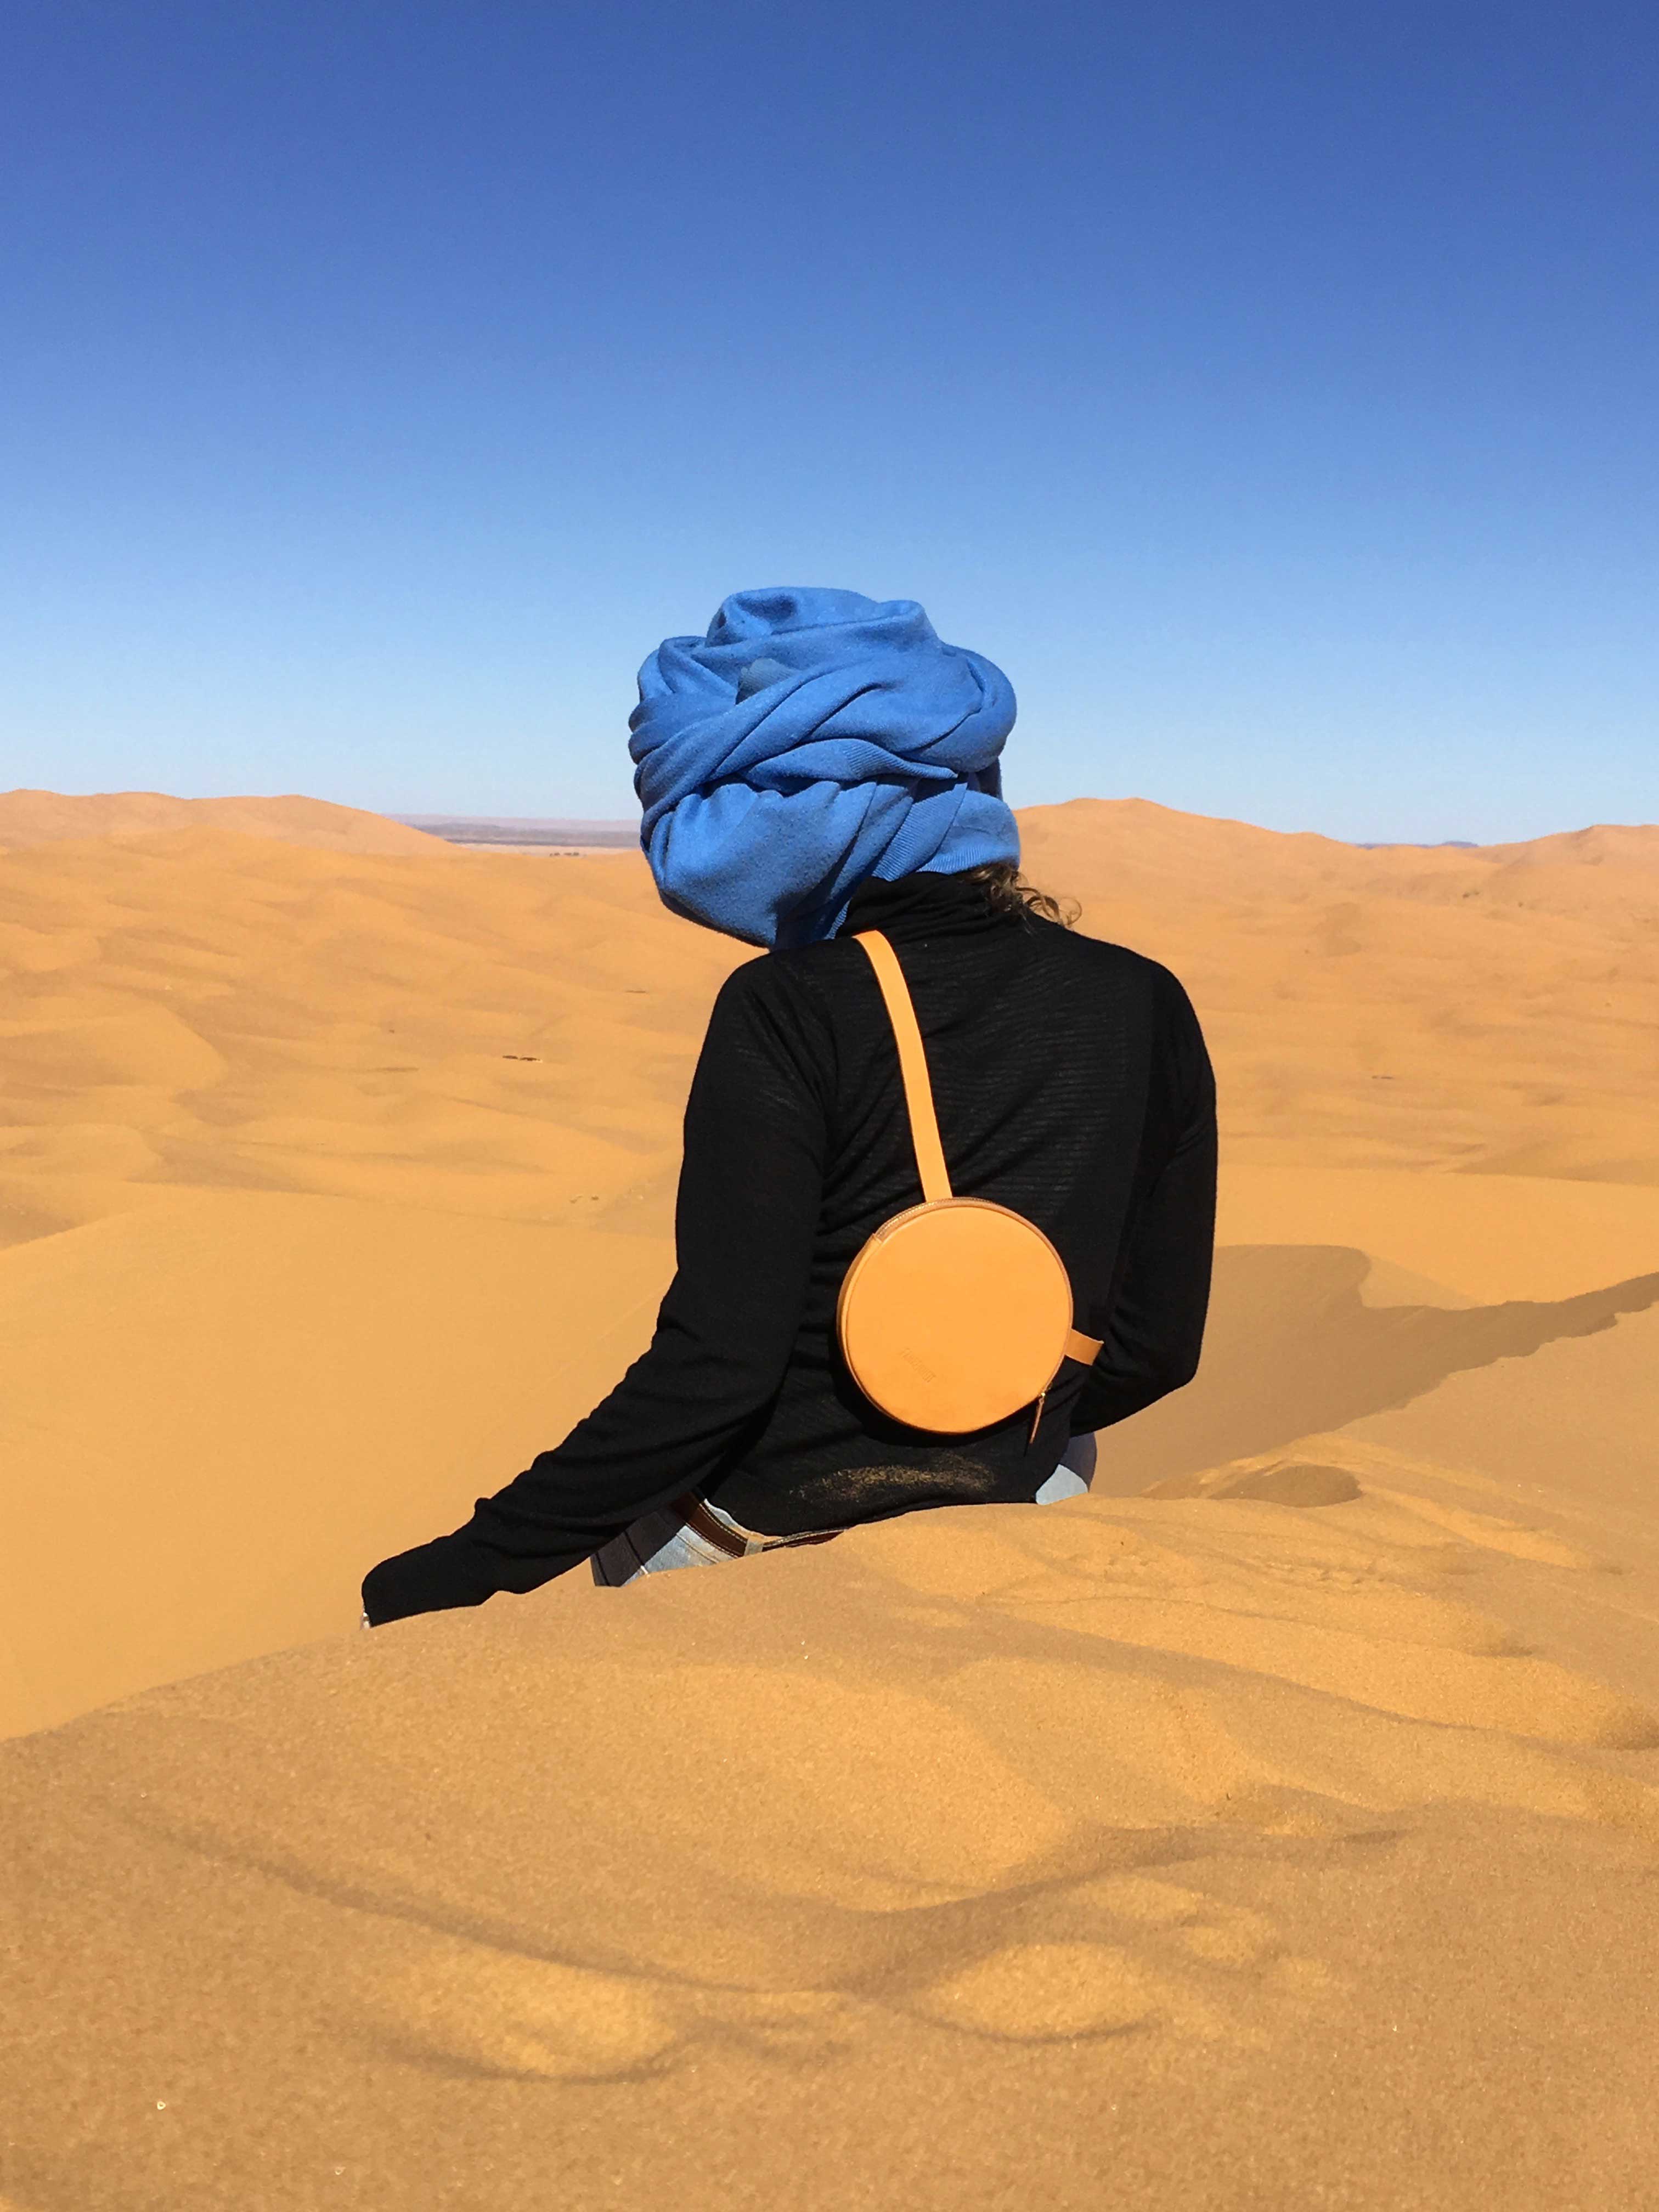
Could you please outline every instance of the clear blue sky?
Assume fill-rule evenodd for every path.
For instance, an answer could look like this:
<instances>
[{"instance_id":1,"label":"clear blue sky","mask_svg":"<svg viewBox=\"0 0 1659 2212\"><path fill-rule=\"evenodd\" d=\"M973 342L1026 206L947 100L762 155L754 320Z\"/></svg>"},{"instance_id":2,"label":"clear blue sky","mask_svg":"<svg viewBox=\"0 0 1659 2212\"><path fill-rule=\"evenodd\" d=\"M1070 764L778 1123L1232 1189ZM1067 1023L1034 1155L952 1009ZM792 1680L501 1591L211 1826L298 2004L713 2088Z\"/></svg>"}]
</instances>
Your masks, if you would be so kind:
<instances>
[{"instance_id":1,"label":"clear blue sky","mask_svg":"<svg viewBox=\"0 0 1659 2212\"><path fill-rule=\"evenodd\" d=\"M518 4L516 0L11 0L0 21L0 786L309 793L382 809L622 815L632 805L624 738L637 663L664 632L700 629L729 589L803 581L921 599L943 635L998 659L1021 697L1006 777L1016 802L1116 794L1357 838L1515 836L1659 813L1659 20L1649 0L1138 4Z\"/></svg>"}]
</instances>

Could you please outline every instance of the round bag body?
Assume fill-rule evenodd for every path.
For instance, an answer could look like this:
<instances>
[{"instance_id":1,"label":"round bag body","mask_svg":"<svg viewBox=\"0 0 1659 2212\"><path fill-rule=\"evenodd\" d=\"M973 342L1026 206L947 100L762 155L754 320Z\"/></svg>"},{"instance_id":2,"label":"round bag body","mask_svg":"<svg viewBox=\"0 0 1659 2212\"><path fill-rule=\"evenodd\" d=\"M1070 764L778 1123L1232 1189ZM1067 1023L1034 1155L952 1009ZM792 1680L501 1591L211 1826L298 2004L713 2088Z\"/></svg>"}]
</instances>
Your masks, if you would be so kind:
<instances>
[{"instance_id":1,"label":"round bag body","mask_svg":"<svg viewBox=\"0 0 1659 2212\"><path fill-rule=\"evenodd\" d=\"M865 1396L886 1414L912 1428L958 1435L998 1424L1043 1396L1066 1356L1073 1318L1072 1289L1063 1261L1046 1235L1025 1217L990 1201L951 1196L912 1207L890 1218L867 1240L843 1279L837 1310L837 1333L848 1370Z\"/></svg>"}]
</instances>

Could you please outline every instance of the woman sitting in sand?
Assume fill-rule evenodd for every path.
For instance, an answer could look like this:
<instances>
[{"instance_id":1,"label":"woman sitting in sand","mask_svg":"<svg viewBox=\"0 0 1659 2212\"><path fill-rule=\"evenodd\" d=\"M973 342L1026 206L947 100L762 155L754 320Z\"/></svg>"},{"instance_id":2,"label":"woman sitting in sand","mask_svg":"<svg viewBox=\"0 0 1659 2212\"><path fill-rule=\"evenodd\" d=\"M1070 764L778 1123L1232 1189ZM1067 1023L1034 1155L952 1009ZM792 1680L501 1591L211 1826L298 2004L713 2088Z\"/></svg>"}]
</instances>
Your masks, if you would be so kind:
<instances>
[{"instance_id":1,"label":"woman sitting in sand","mask_svg":"<svg viewBox=\"0 0 1659 2212\"><path fill-rule=\"evenodd\" d=\"M689 1097L677 1213L677 1267L650 1346L599 1407L455 1531L374 1567L362 1589L371 1624L532 1589L590 1559L599 1583L754 1553L927 1507L1037 1500L1083 1486L1061 1467L1081 1441L1182 1386L1196 1369L1207 1301L1216 1190L1213 1082L1196 1018L1178 981L1150 959L1071 932L1053 901L1020 879L1018 827L1000 794L999 755L1016 716L1012 687L994 664L939 641L920 605L836 590L742 592L724 602L704 638L671 638L645 663L631 728L645 848L665 902L678 914L769 950L732 975L717 999ZM1091 1365L1067 1358L1035 1405L968 1435L930 1433L884 1414L854 1382L836 1335L836 1304L848 1270L875 1230L917 1201L917 1163L890 1023L871 961L853 937L877 931L894 947L920 1023L944 1148L956 1190L1014 1210L1047 1234L1069 1274L1077 1326L1101 1340Z\"/></svg>"}]
</instances>

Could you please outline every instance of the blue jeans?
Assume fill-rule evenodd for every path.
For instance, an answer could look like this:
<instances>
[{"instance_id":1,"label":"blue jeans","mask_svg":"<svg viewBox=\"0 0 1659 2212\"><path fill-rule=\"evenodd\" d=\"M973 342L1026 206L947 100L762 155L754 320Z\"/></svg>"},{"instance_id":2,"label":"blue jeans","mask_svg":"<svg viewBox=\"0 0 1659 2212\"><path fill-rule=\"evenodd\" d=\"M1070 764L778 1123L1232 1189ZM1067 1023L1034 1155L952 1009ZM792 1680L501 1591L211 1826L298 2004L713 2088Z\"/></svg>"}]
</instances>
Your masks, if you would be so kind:
<instances>
[{"instance_id":1,"label":"blue jeans","mask_svg":"<svg viewBox=\"0 0 1659 2212\"><path fill-rule=\"evenodd\" d=\"M724 1532L726 1540L724 1548L688 1524L677 1506L658 1508L641 1516L592 1556L591 1565L595 1584L618 1588L643 1576L691 1566L716 1564L738 1555L735 1548L741 1544L744 1554L775 1547L788 1540L766 1537L747 1529L718 1507L704 1500L701 1510Z\"/></svg>"},{"instance_id":2,"label":"blue jeans","mask_svg":"<svg viewBox=\"0 0 1659 2212\"><path fill-rule=\"evenodd\" d=\"M1034 1502L1045 1504L1086 1493L1091 1486L1097 1464L1097 1445L1095 1435L1087 1433L1073 1437L1054 1469L1036 1492Z\"/></svg>"}]
</instances>

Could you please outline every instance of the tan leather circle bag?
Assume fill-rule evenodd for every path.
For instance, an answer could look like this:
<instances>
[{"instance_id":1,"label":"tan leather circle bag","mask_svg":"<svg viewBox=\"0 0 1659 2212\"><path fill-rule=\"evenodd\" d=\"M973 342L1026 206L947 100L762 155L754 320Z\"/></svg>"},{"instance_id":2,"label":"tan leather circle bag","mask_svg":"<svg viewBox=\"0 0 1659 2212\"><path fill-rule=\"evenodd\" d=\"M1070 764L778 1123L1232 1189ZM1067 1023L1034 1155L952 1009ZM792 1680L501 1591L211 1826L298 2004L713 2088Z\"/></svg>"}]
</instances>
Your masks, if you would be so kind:
<instances>
[{"instance_id":1,"label":"tan leather circle bag","mask_svg":"<svg viewBox=\"0 0 1659 2212\"><path fill-rule=\"evenodd\" d=\"M842 1280L836 1328L846 1364L861 1391L880 1410L911 1428L957 1435L994 1425L1030 1404L1034 1437L1047 1392L1065 1358L1091 1364L1101 1346L1073 1328L1072 1286L1060 1255L1037 1225L1010 1208L952 1194L940 1141L924 1049L910 995L896 954L884 935L871 931L855 938L872 962L895 1035L924 1202L890 1218L867 1240Z\"/></svg>"}]
</instances>

